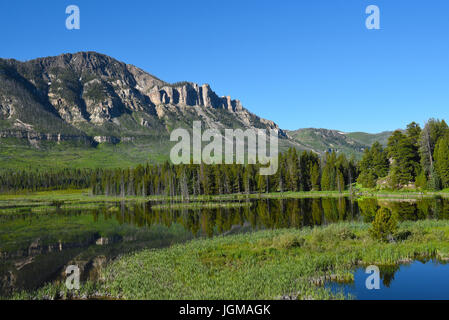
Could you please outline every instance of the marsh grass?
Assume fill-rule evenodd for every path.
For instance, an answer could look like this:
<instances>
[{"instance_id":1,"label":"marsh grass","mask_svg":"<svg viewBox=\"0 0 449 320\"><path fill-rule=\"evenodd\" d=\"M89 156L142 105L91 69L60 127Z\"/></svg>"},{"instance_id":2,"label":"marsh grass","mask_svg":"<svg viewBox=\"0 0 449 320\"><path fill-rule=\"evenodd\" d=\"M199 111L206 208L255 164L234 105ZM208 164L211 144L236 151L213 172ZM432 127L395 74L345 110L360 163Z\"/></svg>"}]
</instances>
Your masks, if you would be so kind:
<instances>
[{"instance_id":1,"label":"marsh grass","mask_svg":"<svg viewBox=\"0 0 449 320\"><path fill-rule=\"evenodd\" d=\"M356 223L344 223L310 229L294 230L289 229L264 231L228 237L218 237L211 240L196 240L189 243L158 251L146 251L122 258L107 268L104 273L108 289L113 295L119 295L125 298L138 299L270 299L294 295L300 299L336 299L343 298L315 285L313 280L319 278L347 281L353 279L351 271L356 265L371 264L388 265L414 259L421 256L436 256L442 259L447 258L449 246L449 223L445 221L425 221L421 222L402 224L400 228L411 232L411 236L405 241L393 243L383 243L370 239L368 232L369 225Z\"/></svg>"},{"instance_id":2,"label":"marsh grass","mask_svg":"<svg viewBox=\"0 0 449 320\"><path fill-rule=\"evenodd\" d=\"M126 299L278 299L286 298L301 299L338 299L351 298L331 292L322 285L327 281L353 282L353 271L356 266L374 264L383 266L394 265L427 256L445 260L449 258L449 222L426 220L415 222L404 222L399 224L399 231L406 231L411 234L404 240L392 243L376 241L370 238L368 231L370 225L365 223L342 223L313 228L269 230L209 239L197 239L184 244L158 250L146 250L121 257L101 271L102 281L87 287L90 291L94 287L97 295ZM51 290L58 291L50 286L31 294L22 293L15 298L42 297ZM79 295L88 297L88 292L83 288Z\"/></svg>"}]
</instances>

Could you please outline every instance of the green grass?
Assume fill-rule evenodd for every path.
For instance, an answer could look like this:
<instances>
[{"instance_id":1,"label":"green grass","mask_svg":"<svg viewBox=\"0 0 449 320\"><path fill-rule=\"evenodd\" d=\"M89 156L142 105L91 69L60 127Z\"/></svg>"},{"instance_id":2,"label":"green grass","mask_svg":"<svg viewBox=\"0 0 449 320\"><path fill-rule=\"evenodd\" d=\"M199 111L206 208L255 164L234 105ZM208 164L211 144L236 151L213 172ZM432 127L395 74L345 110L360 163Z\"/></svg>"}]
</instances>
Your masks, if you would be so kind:
<instances>
[{"instance_id":1,"label":"green grass","mask_svg":"<svg viewBox=\"0 0 449 320\"><path fill-rule=\"evenodd\" d=\"M371 198L386 199L416 199L427 198L438 197L449 198L449 189L445 189L438 191L431 191L412 189L397 190L381 189L365 188L358 184L354 184L354 194L359 198L367 197Z\"/></svg>"},{"instance_id":2,"label":"green grass","mask_svg":"<svg viewBox=\"0 0 449 320\"><path fill-rule=\"evenodd\" d=\"M17 205L24 201L28 202L35 201L46 201L95 202L99 202L103 201L110 202L114 202L123 200L130 201L162 201L166 200L181 201L184 199L180 196L171 197L162 195L152 196L125 196L127 197L114 196L90 195L90 189L83 189L79 190L65 190L45 191L24 193L12 194L0 194L0 203L3 201L14 201ZM246 193L223 195L208 195L190 196L189 201L241 200L248 199L271 198L275 199L280 198L299 198L322 197L341 197L348 196L349 192L345 191L340 193L336 191L321 191L317 192L286 192L260 193L244 194Z\"/></svg>"},{"instance_id":3,"label":"green grass","mask_svg":"<svg viewBox=\"0 0 449 320\"><path fill-rule=\"evenodd\" d=\"M111 298L133 299L277 299L286 296L302 299L341 299L345 297L340 294L335 295L316 283L322 283L323 279L331 279L339 281L353 281L352 271L356 266L372 264L383 265L392 265L426 256L430 256L445 260L449 258L449 221L428 221L404 222L399 225L399 231L408 231L412 234L405 240L394 243L385 243L372 240L368 234L369 224L359 223L344 223L314 228L273 230L208 239L194 240L188 243L158 250L145 250L122 257L105 268L102 272L101 282L87 283L76 296L98 295ZM62 285L52 284L32 293L22 293L15 295L17 299L40 298L52 298L71 295Z\"/></svg>"},{"instance_id":4,"label":"green grass","mask_svg":"<svg viewBox=\"0 0 449 320\"><path fill-rule=\"evenodd\" d=\"M232 208L248 206L249 207L251 206L251 202L187 202L185 203L170 203L153 205L151 208L156 210L161 209L189 209L208 208L212 209L213 208Z\"/></svg>"},{"instance_id":5,"label":"green grass","mask_svg":"<svg viewBox=\"0 0 449 320\"><path fill-rule=\"evenodd\" d=\"M39 148L33 147L24 143L23 141L16 142L17 139L0 139L0 168L9 169L18 169L39 168L43 169L72 168L119 168L133 167L139 164L143 164L148 162L159 163L169 159L169 150L167 146L155 142L129 143L120 143L116 145L108 144L100 144L96 147L89 147L73 143L63 142L59 144L43 141L39 143Z\"/></svg>"}]
</instances>

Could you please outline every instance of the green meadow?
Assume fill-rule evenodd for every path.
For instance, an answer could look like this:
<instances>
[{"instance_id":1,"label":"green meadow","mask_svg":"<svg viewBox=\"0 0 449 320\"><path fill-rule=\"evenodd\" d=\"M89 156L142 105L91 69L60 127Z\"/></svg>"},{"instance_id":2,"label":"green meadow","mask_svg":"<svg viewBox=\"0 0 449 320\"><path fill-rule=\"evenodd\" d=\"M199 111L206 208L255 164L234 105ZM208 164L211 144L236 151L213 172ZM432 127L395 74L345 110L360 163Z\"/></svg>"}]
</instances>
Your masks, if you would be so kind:
<instances>
[{"instance_id":1,"label":"green meadow","mask_svg":"<svg viewBox=\"0 0 449 320\"><path fill-rule=\"evenodd\" d=\"M159 163L168 160L167 152L163 152L167 147L158 142L151 141L136 143L130 143L124 142L117 144L100 144L95 147L82 145L71 142L62 142L59 144L52 142L41 141L37 147L18 139L9 138L0 140L0 163L2 169L27 169L32 168L49 169L49 170L61 168L83 169L88 168L122 168L135 166L136 164L149 162Z\"/></svg>"}]
</instances>

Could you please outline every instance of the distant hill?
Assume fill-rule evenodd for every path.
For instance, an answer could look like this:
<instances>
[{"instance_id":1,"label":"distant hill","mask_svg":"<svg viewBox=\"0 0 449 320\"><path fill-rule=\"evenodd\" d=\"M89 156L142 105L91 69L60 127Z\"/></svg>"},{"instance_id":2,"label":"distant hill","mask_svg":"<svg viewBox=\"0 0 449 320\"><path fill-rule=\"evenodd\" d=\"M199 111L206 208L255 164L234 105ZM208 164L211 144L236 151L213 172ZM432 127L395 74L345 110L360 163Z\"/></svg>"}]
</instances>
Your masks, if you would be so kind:
<instances>
[{"instance_id":1,"label":"distant hill","mask_svg":"<svg viewBox=\"0 0 449 320\"><path fill-rule=\"evenodd\" d=\"M343 153L356 158L360 158L364 150L370 147L376 141L386 146L388 138L393 132L385 132L377 134L372 134L359 132L353 133L346 133L335 130L323 129L307 128L293 131L286 131L288 136L295 141L297 141L319 153L323 153L329 151L334 151L338 153Z\"/></svg>"},{"instance_id":2,"label":"distant hill","mask_svg":"<svg viewBox=\"0 0 449 320\"><path fill-rule=\"evenodd\" d=\"M360 143L365 145L372 146L373 143L377 141L378 142L385 147L387 145L388 139L391 135L392 135L393 131L386 131L376 134L372 134L361 132L357 132L347 133L346 135L352 139Z\"/></svg>"}]
</instances>

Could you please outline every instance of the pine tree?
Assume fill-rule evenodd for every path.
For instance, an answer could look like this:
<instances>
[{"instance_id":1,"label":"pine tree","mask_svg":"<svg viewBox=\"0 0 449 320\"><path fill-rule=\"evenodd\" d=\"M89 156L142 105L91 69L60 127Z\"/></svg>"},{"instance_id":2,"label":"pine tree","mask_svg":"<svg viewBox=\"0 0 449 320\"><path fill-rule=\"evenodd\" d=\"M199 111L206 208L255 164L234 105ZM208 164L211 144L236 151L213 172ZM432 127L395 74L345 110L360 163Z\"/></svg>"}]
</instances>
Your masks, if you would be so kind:
<instances>
[{"instance_id":1,"label":"pine tree","mask_svg":"<svg viewBox=\"0 0 449 320\"><path fill-rule=\"evenodd\" d=\"M345 180L343 175L341 171L339 170L337 170L336 176L337 190L341 193L344 189L345 191Z\"/></svg>"},{"instance_id":2,"label":"pine tree","mask_svg":"<svg viewBox=\"0 0 449 320\"><path fill-rule=\"evenodd\" d=\"M443 188L449 188L449 136L446 135L438 140L434 151L435 169L436 173L437 173Z\"/></svg>"},{"instance_id":3,"label":"pine tree","mask_svg":"<svg viewBox=\"0 0 449 320\"><path fill-rule=\"evenodd\" d=\"M407 135L410 139L413 145L417 148L419 148L419 144L422 130L420 126L415 122L413 122L409 124L408 123L406 131Z\"/></svg>"},{"instance_id":4,"label":"pine tree","mask_svg":"<svg viewBox=\"0 0 449 320\"><path fill-rule=\"evenodd\" d=\"M266 184L266 177L261 175L257 175L257 188L259 193L263 193L266 192L267 185Z\"/></svg>"},{"instance_id":5,"label":"pine tree","mask_svg":"<svg viewBox=\"0 0 449 320\"><path fill-rule=\"evenodd\" d=\"M331 190L331 185L330 178L331 180L330 167L327 165L325 165L323 171L321 178L321 190L323 191L327 191Z\"/></svg>"},{"instance_id":6,"label":"pine tree","mask_svg":"<svg viewBox=\"0 0 449 320\"><path fill-rule=\"evenodd\" d=\"M435 146L439 138L441 138L448 131L448 127L444 120L440 121L435 119L430 119L426 124L424 128L421 133L421 136L419 142L419 147L420 161L421 167L427 177L428 181L428 189L433 190L437 190L439 187L439 179L436 175L433 158Z\"/></svg>"},{"instance_id":7,"label":"pine tree","mask_svg":"<svg viewBox=\"0 0 449 320\"><path fill-rule=\"evenodd\" d=\"M384 241L388 241L397 231L397 221L396 217L392 214L390 210L386 208L380 208L377 212L370 228L369 233L373 239Z\"/></svg>"},{"instance_id":8,"label":"pine tree","mask_svg":"<svg viewBox=\"0 0 449 320\"><path fill-rule=\"evenodd\" d=\"M393 134L388 140L388 154L393 160L390 173L390 180L392 188L399 188L410 183L414 182L415 178L419 171L419 164L417 161L414 146L410 138L402 133L401 131L397 130Z\"/></svg>"},{"instance_id":9,"label":"pine tree","mask_svg":"<svg viewBox=\"0 0 449 320\"><path fill-rule=\"evenodd\" d=\"M319 168L318 163L315 163L312 168L310 176L311 176L311 187L313 191L319 191L320 189L320 172Z\"/></svg>"}]
</instances>

